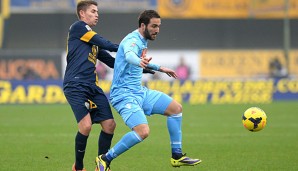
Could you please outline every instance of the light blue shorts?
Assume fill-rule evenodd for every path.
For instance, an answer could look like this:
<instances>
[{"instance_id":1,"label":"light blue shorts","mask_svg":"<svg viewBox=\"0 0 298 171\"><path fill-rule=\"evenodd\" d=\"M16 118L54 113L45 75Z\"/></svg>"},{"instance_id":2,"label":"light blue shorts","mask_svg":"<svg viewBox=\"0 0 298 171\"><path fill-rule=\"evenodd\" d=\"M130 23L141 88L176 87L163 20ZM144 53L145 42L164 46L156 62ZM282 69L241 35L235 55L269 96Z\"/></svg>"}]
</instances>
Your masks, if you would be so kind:
<instances>
[{"instance_id":1,"label":"light blue shorts","mask_svg":"<svg viewBox=\"0 0 298 171\"><path fill-rule=\"evenodd\" d=\"M116 103L111 102L113 106L121 116L128 127L131 129L136 126L142 124L148 124L148 122L146 116L150 116L153 114L161 114L163 115L165 111L173 99L169 96L166 94L159 91L147 89L148 88L144 88L143 91L137 92L138 93L133 93L131 92L122 94L121 96L123 96L122 100L121 100Z\"/></svg>"}]
</instances>

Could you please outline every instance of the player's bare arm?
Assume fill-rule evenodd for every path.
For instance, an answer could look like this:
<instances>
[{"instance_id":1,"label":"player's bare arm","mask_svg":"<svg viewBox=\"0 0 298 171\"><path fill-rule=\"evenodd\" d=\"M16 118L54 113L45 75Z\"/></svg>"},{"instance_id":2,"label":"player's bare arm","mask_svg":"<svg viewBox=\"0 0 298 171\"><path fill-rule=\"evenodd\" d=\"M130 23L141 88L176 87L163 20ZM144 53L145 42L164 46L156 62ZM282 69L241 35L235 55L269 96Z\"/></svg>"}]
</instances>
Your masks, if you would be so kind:
<instances>
[{"instance_id":1,"label":"player's bare arm","mask_svg":"<svg viewBox=\"0 0 298 171\"><path fill-rule=\"evenodd\" d=\"M160 72L164 72L165 73L170 77L172 77L176 79L178 78L176 72L174 70L164 67L161 66L159 70Z\"/></svg>"}]
</instances>

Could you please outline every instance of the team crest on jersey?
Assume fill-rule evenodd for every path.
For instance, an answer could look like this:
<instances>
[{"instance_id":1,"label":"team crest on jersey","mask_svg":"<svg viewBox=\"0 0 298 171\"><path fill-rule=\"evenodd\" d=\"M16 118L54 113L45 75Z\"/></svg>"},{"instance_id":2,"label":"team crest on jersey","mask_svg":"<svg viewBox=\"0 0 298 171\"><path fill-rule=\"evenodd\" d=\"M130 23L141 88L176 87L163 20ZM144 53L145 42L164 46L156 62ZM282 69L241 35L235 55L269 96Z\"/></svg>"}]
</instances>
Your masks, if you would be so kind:
<instances>
[{"instance_id":1,"label":"team crest on jersey","mask_svg":"<svg viewBox=\"0 0 298 171\"><path fill-rule=\"evenodd\" d=\"M132 47L136 46L137 39L136 38L132 38L133 41L130 46Z\"/></svg>"},{"instance_id":2,"label":"team crest on jersey","mask_svg":"<svg viewBox=\"0 0 298 171\"><path fill-rule=\"evenodd\" d=\"M89 25L85 25L85 26L88 31L92 31L91 27Z\"/></svg>"},{"instance_id":3,"label":"team crest on jersey","mask_svg":"<svg viewBox=\"0 0 298 171\"><path fill-rule=\"evenodd\" d=\"M130 46L132 47L136 46L136 43L134 42L132 42Z\"/></svg>"}]
</instances>

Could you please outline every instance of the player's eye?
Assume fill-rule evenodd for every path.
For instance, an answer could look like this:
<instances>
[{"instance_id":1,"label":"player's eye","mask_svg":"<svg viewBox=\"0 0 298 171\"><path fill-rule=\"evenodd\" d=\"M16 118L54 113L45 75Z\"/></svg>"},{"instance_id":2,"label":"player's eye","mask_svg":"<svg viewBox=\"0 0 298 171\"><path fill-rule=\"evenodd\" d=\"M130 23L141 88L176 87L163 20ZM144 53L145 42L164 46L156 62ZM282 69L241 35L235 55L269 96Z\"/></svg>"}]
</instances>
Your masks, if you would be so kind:
<instances>
[{"instance_id":1,"label":"player's eye","mask_svg":"<svg viewBox=\"0 0 298 171\"><path fill-rule=\"evenodd\" d=\"M157 25L152 25L152 28L159 28L159 26Z\"/></svg>"}]
</instances>

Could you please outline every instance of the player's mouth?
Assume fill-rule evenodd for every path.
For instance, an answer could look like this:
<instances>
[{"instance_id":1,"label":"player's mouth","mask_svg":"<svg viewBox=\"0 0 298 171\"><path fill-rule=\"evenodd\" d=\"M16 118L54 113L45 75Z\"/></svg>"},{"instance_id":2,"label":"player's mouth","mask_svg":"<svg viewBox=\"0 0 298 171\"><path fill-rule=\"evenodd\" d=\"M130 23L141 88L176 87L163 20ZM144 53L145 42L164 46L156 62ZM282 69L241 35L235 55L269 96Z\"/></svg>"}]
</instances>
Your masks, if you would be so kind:
<instances>
[{"instance_id":1,"label":"player's mouth","mask_svg":"<svg viewBox=\"0 0 298 171\"><path fill-rule=\"evenodd\" d=\"M152 38L156 38L157 34L152 34L151 38L152 36Z\"/></svg>"}]
</instances>

